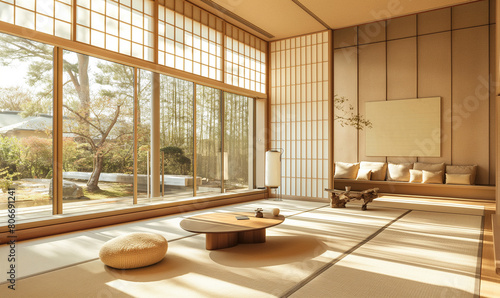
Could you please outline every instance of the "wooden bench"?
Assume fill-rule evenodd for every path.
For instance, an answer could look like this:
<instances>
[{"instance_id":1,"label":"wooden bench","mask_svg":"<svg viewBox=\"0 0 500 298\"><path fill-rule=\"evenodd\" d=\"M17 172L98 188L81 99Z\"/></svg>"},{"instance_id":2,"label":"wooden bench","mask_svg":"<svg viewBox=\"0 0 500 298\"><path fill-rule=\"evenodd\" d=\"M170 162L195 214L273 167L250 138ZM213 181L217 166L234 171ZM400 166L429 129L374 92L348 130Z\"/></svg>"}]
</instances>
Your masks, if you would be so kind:
<instances>
[{"instance_id":1,"label":"wooden bench","mask_svg":"<svg viewBox=\"0 0 500 298\"><path fill-rule=\"evenodd\" d=\"M346 186L351 186L351 190L359 191L361 190L373 188L379 188L379 193L403 194L425 196L461 198L481 200L488 200L495 201L495 186L477 185L463 185L441 184L429 184L402 182L390 181L384 181L341 179L334 179L334 189L345 189Z\"/></svg>"}]
</instances>

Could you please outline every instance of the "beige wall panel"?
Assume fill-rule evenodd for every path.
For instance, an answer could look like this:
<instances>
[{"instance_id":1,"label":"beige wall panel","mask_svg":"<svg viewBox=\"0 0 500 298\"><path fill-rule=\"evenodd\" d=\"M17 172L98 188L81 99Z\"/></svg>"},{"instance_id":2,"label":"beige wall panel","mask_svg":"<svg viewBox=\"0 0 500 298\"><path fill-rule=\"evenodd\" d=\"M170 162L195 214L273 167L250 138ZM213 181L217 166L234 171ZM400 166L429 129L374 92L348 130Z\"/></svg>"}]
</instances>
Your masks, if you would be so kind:
<instances>
[{"instance_id":1,"label":"beige wall panel","mask_svg":"<svg viewBox=\"0 0 500 298\"><path fill-rule=\"evenodd\" d=\"M489 15L489 20L490 24L495 23L496 23L496 1L498 0L490 0Z\"/></svg>"},{"instance_id":2,"label":"beige wall panel","mask_svg":"<svg viewBox=\"0 0 500 298\"><path fill-rule=\"evenodd\" d=\"M359 74L359 96L359 111L361 115L365 115L365 103L369 101L375 101L386 100L386 42L382 43L378 43L362 46L360 46L358 51L359 59L359 64L358 68ZM386 161L386 157L366 157L366 149L365 130L359 132L359 146L358 157L359 161Z\"/></svg>"},{"instance_id":3,"label":"beige wall panel","mask_svg":"<svg viewBox=\"0 0 500 298\"><path fill-rule=\"evenodd\" d=\"M451 112L451 31L421 36L418 39L418 97L425 97L440 96L442 105L441 130L442 135L441 140L436 140L436 142L441 142L441 157L426 157L418 158L418 162L437 163L443 162L451 165L452 151L452 134L450 114ZM421 145L424 147L430 147L435 145L431 142Z\"/></svg>"},{"instance_id":4,"label":"beige wall panel","mask_svg":"<svg viewBox=\"0 0 500 298\"><path fill-rule=\"evenodd\" d=\"M356 47L352 47L350 48L343 48L334 51L334 92L337 96L349 99L349 103L354 107L354 112L358 111L357 102L357 61L356 57L357 53ZM357 162L358 142L358 133L355 128L347 126L342 127L336 120L334 123L334 161L353 162ZM347 55L345 49L351 49ZM338 113L338 111L333 112Z\"/></svg>"},{"instance_id":5,"label":"beige wall panel","mask_svg":"<svg viewBox=\"0 0 500 298\"><path fill-rule=\"evenodd\" d=\"M415 15L412 15L404 17L397 18L387 21L387 40L409 37L416 35L416 30L417 24L416 20L417 16Z\"/></svg>"},{"instance_id":6,"label":"beige wall panel","mask_svg":"<svg viewBox=\"0 0 500 298\"><path fill-rule=\"evenodd\" d=\"M495 101L496 103L496 109L495 113L496 117L496 124L497 130L498 132L498 127L500 127L500 96L497 96ZM498 210L500 210L500 191L496 191L496 207L497 213L498 215ZM497 187L497 189L500 184L500 175L497 175L495 180ZM497 168L500 168L500 157L497 150L497 154L495 155L499 158L497 158ZM497 138L496 142L497 148L498 148L500 148L500 138Z\"/></svg>"},{"instance_id":7,"label":"beige wall panel","mask_svg":"<svg viewBox=\"0 0 500 298\"><path fill-rule=\"evenodd\" d=\"M446 8L418 14L417 18L418 26L418 35L440 32L452 29L451 28L451 8Z\"/></svg>"},{"instance_id":8,"label":"beige wall panel","mask_svg":"<svg viewBox=\"0 0 500 298\"><path fill-rule=\"evenodd\" d=\"M386 21L381 21L365 24L358 26L358 44L365 44L377 42L385 40L386 30Z\"/></svg>"},{"instance_id":9,"label":"beige wall panel","mask_svg":"<svg viewBox=\"0 0 500 298\"><path fill-rule=\"evenodd\" d=\"M387 100L414 98L417 96L417 50L416 37L411 37L387 42Z\"/></svg>"},{"instance_id":10,"label":"beige wall panel","mask_svg":"<svg viewBox=\"0 0 500 298\"><path fill-rule=\"evenodd\" d=\"M489 62L488 57L489 48L488 41L488 26L452 31L452 95L452 164L478 164L477 184L489 184L489 94L487 86L489 76L488 71Z\"/></svg>"},{"instance_id":11,"label":"beige wall panel","mask_svg":"<svg viewBox=\"0 0 500 298\"><path fill-rule=\"evenodd\" d=\"M418 158L416 157L387 157L387 162L396 163L414 163L418 161Z\"/></svg>"},{"instance_id":12,"label":"beige wall panel","mask_svg":"<svg viewBox=\"0 0 500 298\"><path fill-rule=\"evenodd\" d=\"M417 62L416 37L390 41L387 42L387 100L414 98L417 96ZM418 159L414 157L387 157L387 162L398 163L403 163L414 162Z\"/></svg>"},{"instance_id":13,"label":"beige wall panel","mask_svg":"<svg viewBox=\"0 0 500 298\"><path fill-rule=\"evenodd\" d=\"M265 162L266 140L266 117L255 117L255 138L256 146L255 159L256 157L255 166L255 184L257 187L261 187L265 185L264 176L265 178L265 167L264 169ZM256 115L265 115L268 102L268 100L255 100L255 111Z\"/></svg>"},{"instance_id":14,"label":"beige wall panel","mask_svg":"<svg viewBox=\"0 0 500 298\"><path fill-rule=\"evenodd\" d=\"M496 176L496 112L496 97L495 88L490 85L490 136L490 168L489 172L490 176L489 181L491 185L495 184ZM490 82L495 82L495 63L496 59L495 57L496 45L494 41L496 33L495 25L490 25Z\"/></svg>"},{"instance_id":15,"label":"beige wall panel","mask_svg":"<svg viewBox=\"0 0 500 298\"><path fill-rule=\"evenodd\" d=\"M480 1L452 7L452 29L457 29L488 24L489 22L489 0L484 0Z\"/></svg>"},{"instance_id":16,"label":"beige wall panel","mask_svg":"<svg viewBox=\"0 0 500 298\"><path fill-rule=\"evenodd\" d=\"M348 27L350 28L346 28L335 30L333 36L333 41L334 47L335 49L343 47L353 46L357 44L357 27Z\"/></svg>"},{"instance_id":17,"label":"beige wall panel","mask_svg":"<svg viewBox=\"0 0 500 298\"><path fill-rule=\"evenodd\" d=\"M496 80L495 78L496 86L496 94L500 96L500 54L498 50L495 55L496 61L495 65L496 65L494 69L496 69ZM495 6L496 18L496 24L500 24L500 4L499 4ZM496 30L496 48L500 50L500 30ZM498 1L500 0L495 0Z\"/></svg>"}]
</instances>

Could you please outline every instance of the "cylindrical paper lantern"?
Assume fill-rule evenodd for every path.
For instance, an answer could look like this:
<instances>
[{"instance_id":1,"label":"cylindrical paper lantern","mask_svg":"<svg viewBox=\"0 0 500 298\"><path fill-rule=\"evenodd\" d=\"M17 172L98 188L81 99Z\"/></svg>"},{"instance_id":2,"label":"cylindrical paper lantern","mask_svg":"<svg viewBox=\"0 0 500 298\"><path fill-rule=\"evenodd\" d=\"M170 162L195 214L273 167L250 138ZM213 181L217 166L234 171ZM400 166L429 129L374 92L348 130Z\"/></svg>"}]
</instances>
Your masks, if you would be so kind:
<instances>
[{"instance_id":1,"label":"cylindrical paper lantern","mask_svg":"<svg viewBox=\"0 0 500 298\"><path fill-rule=\"evenodd\" d=\"M281 177L281 152L277 151L271 151L266 152L265 178L265 186L275 188L280 187Z\"/></svg>"}]
</instances>

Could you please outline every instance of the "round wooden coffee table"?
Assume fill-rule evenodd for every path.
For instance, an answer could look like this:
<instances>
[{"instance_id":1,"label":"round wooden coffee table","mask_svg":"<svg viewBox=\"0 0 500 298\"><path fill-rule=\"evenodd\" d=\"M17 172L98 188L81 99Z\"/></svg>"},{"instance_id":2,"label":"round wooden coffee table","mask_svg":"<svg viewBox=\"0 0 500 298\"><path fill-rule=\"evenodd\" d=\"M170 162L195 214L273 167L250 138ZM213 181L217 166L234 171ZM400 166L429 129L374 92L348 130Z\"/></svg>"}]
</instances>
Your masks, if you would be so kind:
<instances>
[{"instance_id":1,"label":"round wooden coffee table","mask_svg":"<svg viewBox=\"0 0 500 298\"><path fill-rule=\"evenodd\" d=\"M185 230L196 233L206 233L206 250L213 250L234 246L240 243L262 243L266 241L266 229L279 224L283 222L285 218L283 215L274 216L271 214L264 213L264 218L257 218L254 213L237 212L239 213L212 213L193 216L182 220L180 226ZM246 216L248 219L237 220L241 216Z\"/></svg>"}]
</instances>

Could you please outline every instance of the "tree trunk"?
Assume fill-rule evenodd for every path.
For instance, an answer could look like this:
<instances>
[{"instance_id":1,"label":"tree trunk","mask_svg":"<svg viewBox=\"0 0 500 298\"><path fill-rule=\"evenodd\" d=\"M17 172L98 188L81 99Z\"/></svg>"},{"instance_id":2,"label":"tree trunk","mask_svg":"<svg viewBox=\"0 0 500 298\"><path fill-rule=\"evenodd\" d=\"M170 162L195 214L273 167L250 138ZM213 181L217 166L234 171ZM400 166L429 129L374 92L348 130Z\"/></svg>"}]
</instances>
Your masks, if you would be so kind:
<instances>
[{"instance_id":1,"label":"tree trunk","mask_svg":"<svg viewBox=\"0 0 500 298\"><path fill-rule=\"evenodd\" d=\"M88 70L89 66L89 57L82 54L78 54L78 66L79 88L76 88L80 102L80 112L83 117L87 120L89 120L90 114L90 91ZM83 122L79 124L83 127L85 134L89 135L90 128L89 123Z\"/></svg>"},{"instance_id":2,"label":"tree trunk","mask_svg":"<svg viewBox=\"0 0 500 298\"><path fill-rule=\"evenodd\" d=\"M103 155L99 151L94 154L94 162L93 171L89 180L87 183L87 190L92 192L93 191L101 190L100 189L98 185L99 180L102 169L103 163Z\"/></svg>"}]
</instances>

